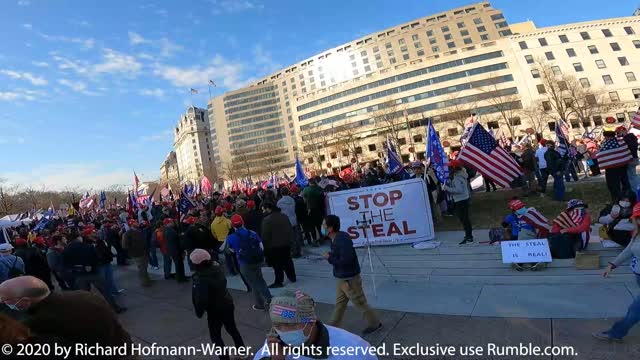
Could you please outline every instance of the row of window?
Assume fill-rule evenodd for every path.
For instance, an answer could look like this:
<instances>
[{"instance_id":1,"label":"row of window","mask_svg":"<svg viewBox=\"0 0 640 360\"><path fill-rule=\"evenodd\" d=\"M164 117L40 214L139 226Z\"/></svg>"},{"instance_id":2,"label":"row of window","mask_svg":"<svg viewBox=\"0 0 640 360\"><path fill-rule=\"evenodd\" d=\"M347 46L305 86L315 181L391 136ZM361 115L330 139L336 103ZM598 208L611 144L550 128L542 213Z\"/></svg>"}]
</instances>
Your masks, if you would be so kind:
<instances>
[{"instance_id":1,"label":"row of window","mask_svg":"<svg viewBox=\"0 0 640 360\"><path fill-rule=\"evenodd\" d=\"M228 122L234 120L247 117L249 116L253 116L261 114L268 113L280 110L280 106L281 105L277 104L275 106L271 106L257 109L234 114L230 115L227 116L227 120Z\"/></svg>"},{"instance_id":2,"label":"row of window","mask_svg":"<svg viewBox=\"0 0 640 360\"><path fill-rule=\"evenodd\" d=\"M228 108L243 104L246 104L261 100L269 99L274 98L278 96L278 92L272 92L268 93L256 96L245 98L238 100L227 102L224 103L225 108Z\"/></svg>"},{"instance_id":3,"label":"row of window","mask_svg":"<svg viewBox=\"0 0 640 360\"><path fill-rule=\"evenodd\" d=\"M256 137L261 137L267 135L281 132L284 129L281 127L276 127L268 129L267 129L246 133L239 135L234 135L229 137L229 141L234 142L239 140L248 139Z\"/></svg>"},{"instance_id":4,"label":"row of window","mask_svg":"<svg viewBox=\"0 0 640 360\"><path fill-rule=\"evenodd\" d=\"M254 117L236 121L232 122L230 122L226 125L230 128L233 128L257 122L278 118L282 115L280 112L275 112L277 113L273 113Z\"/></svg>"},{"instance_id":5,"label":"row of window","mask_svg":"<svg viewBox=\"0 0 640 360\"><path fill-rule=\"evenodd\" d=\"M604 85L613 85L614 83L612 77L609 75L602 75L602 78ZM626 72L625 75L628 82L636 82L636 77L633 72ZM591 86L591 84L588 78L580 78L579 80L582 87L587 88ZM535 86L537 87L538 94L546 94L546 89L543 84L539 84ZM563 81L559 81L558 84L559 90L564 91L568 90L567 84ZM636 89L634 89L634 96L637 100L638 98L636 94Z\"/></svg>"},{"instance_id":6,"label":"row of window","mask_svg":"<svg viewBox=\"0 0 640 360\"><path fill-rule=\"evenodd\" d=\"M277 86L273 85L269 86L267 86L256 89L251 90L235 94L226 96L224 97L224 101L232 100L251 96L273 91L277 89ZM227 106L225 103L225 107Z\"/></svg>"},{"instance_id":7,"label":"row of window","mask_svg":"<svg viewBox=\"0 0 640 360\"><path fill-rule=\"evenodd\" d=\"M253 145L262 144L286 138L286 134L284 133L274 135L262 137L244 141L234 142L230 144L233 149L239 149L252 146Z\"/></svg>"},{"instance_id":8,"label":"row of window","mask_svg":"<svg viewBox=\"0 0 640 360\"><path fill-rule=\"evenodd\" d=\"M329 106L300 116L298 120L303 121L327 113L376 99L383 98L396 94L440 83L486 73L502 70L508 68L506 63L500 63L491 65L467 70L440 76L415 82L397 87L385 90ZM473 83L460 84L439 89L435 89L421 94L415 95L416 100L428 98L465 90L490 84L487 80L481 80ZM509 75L505 77L490 79L497 82L512 81L513 77Z\"/></svg>"},{"instance_id":9,"label":"row of window","mask_svg":"<svg viewBox=\"0 0 640 360\"><path fill-rule=\"evenodd\" d=\"M416 110L412 113L420 113L433 110L445 108L454 105L475 102L500 96L505 96L517 94L518 92L516 87L462 97L451 100L446 100L424 105L412 109L407 113L412 115L411 111ZM346 113L335 115L300 127L303 131L324 125L328 125L333 123L350 117L374 112L386 108L386 103L379 104L370 106ZM411 96L394 100L394 104L408 103L414 100L415 96Z\"/></svg>"},{"instance_id":10,"label":"row of window","mask_svg":"<svg viewBox=\"0 0 640 360\"><path fill-rule=\"evenodd\" d=\"M265 106L276 104L279 103L277 99L274 98L272 99L246 105L230 108L226 108L225 110L225 114L230 114L260 107Z\"/></svg>"},{"instance_id":11,"label":"row of window","mask_svg":"<svg viewBox=\"0 0 640 360\"><path fill-rule=\"evenodd\" d=\"M483 54L430 66L401 74L382 79L349 89L344 91L338 92L322 98L303 104L297 107L298 112L327 102L336 100L348 96L389 84L434 72L439 71L477 62L503 57L502 50L494 52Z\"/></svg>"},{"instance_id":12,"label":"row of window","mask_svg":"<svg viewBox=\"0 0 640 360\"><path fill-rule=\"evenodd\" d=\"M282 122L278 118L278 120L263 122L248 125L248 126L234 128L229 130L229 134L236 134L254 130L273 126L278 125Z\"/></svg>"},{"instance_id":13,"label":"row of window","mask_svg":"<svg viewBox=\"0 0 640 360\"><path fill-rule=\"evenodd\" d=\"M581 39L584 40L590 40L591 36L589 32L585 31L580 33ZM628 26L623 28L627 35L633 35L636 33L632 27ZM568 36L563 34L558 36L561 43L568 43L569 41ZM613 36L612 32L608 29L602 29L601 31L605 37L609 37ZM538 43L543 47L548 45L547 38L539 38ZM526 41L519 41L519 45L521 49L528 49L528 45Z\"/></svg>"}]
</instances>

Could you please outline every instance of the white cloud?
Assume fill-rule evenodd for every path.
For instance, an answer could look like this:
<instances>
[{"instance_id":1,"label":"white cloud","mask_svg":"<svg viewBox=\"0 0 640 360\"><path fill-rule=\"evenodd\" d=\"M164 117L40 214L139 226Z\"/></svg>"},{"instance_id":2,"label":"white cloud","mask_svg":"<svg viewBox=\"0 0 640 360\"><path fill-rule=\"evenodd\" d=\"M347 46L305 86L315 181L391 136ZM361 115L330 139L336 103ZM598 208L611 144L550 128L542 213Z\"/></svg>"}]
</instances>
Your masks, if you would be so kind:
<instances>
[{"instance_id":1,"label":"white cloud","mask_svg":"<svg viewBox=\"0 0 640 360\"><path fill-rule=\"evenodd\" d=\"M215 80L216 84L221 85L229 89L234 89L245 85L247 81L243 76L244 65L240 63L235 63L229 62L220 55L216 55L211 62L204 66L196 66L185 68L157 64L154 73L159 76L169 81L174 85L180 87L188 87L201 86L207 83L209 79Z\"/></svg>"},{"instance_id":2,"label":"white cloud","mask_svg":"<svg viewBox=\"0 0 640 360\"><path fill-rule=\"evenodd\" d=\"M30 1L28 0L19 0L17 3L18 6L25 6L25 7L30 5Z\"/></svg>"},{"instance_id":3,"label":"white cloud","mask_svg":"<svg viewBox=\"0 0 640 360\"><path fill-rule=\"evenodd\" d=\"M164 90L163 90L159 88L154 88L156 89L143 89L139 91L139 94L143 96L157 97L160 98L164 97L165 93Z\"/></svg>"},{"instance_id":4,"label":"white cloud","mask_svg":"<svg viewBox=\"0 0 640 360\"><path fill-rule=\"evenodd\" d=\"M8 101L12 102L27 101L31 101L42 100L47 94L40 91L19 88L13 89L15 90L4 92L0 92L0 101Z\"/></svg>"},{"instance_id":5,"label":"white cloud","mask_svg":"<svg viewBox=\"0 0 640 360\"><path fill-rule=\"evenodd\" d=\"M46 189L59 190L63 190L69 188L77 187L84 190L97 189L104 189L114 185L126 185L131 184L132 180L131 169L116 168L112 169L108 168L103 163L63 163L61 164L48 164L36 167L25 171L4 173L3 175L10 183L22 186L31 186L40 188L44 185ZM158 172L150 169L147 173L154 174ZM143 169L139 169L138 174L143 173Z\"/></svg>"},{"instance_id":6,"label":"white cloud","mask_svg":"<svg viewBox=\"0 0 640 360\"><path fill-rule=\"evenodd\" d=\"M143 44L148 42L150 41L146 39L141 35L135 32L129 31L128 33L130 44L133 45Z\"/></svg>"},{"instance_id":7,"label":"white cloud","mask_svg":"<svg viewBox=\"0 0 640 360\"><path fill-rule=\"evenodd\" d=\"M32 24L28 23L26 23L22 25L25 29L31 30L33 28Z\"/></svg>"},{"instance_id":8,"label":"white cloud","mask_svg":"<svg viewBox=\"0 0 640 360\"><path fill-rule=\"evenodd\" d=\"M42 86L48 84L47 80L41 77L36 76L28 72L19 72L10 70L6 70L0 69L0 73L14 79L19 79L29 81L33 85L38 86Z\"/></svg>"},{"instance_id":9,"label":"white cloud","mask_svg":"<svg viewBox=\"0 0 640 360\"><path fill-rule=\"evenodd\" d=\"M177 44L170 41L169 39L165 38L161 38L158 42L160 48L161 54L161 55L166 57L170 56L175 52L182 51L183 47Z\"/></svg>"},{"instance_id":10,"label":"white cloud","mask_svg":"<svg viewBox=\"0 0 640 360\"><path fill-rule=\"evenodd\" d=\"M80 44L86 49L92 49L95 45L95 39L91 38L69 37L66 36L52 35L40 32L36 32L39 36L48 41L53 42L63 42Z\"/></svg>"},{"instance_id":11,"label":"white cloud","mask_svg":"<svg viewBox=\"0 0 640 360\"><path fill-rule=\"evenodd\" d=\"M253 51L255 62L262 67L259 72L263 74L271 73L283 67L279 63L275 62L272 58L271 53L263 49L262 45L255 45Z\"/></svg>"},{"instance_id":12,"label":"white cloud","mask_svg":"<svg viewBox=\"0 0 640 360\"><path fill-rule=\"evenodd\" d=\"M123 73L133 75L137 74L141 69L142 65L132 56L111 49L105 48L103 55L104 62L94 65L94 71L101 73Z\"/></svg>"},{"instance_id":13,"label":"white cloud","mask_svg":"<svg viewBox=\"0 0 640 360\"><path fill-rule=\"evenodd\" d=\"M213 14L232 13L236 13L253 10L263 9L264 5L254 1L246 0L210 0L210 3L215 7L212 11Z\"/></svg>"},{"instance_id":14,"label":"white cloud","mask_svg":"<svg viewBox=\"0 0 640 360\"><path fill-rule=\"evenodd\" d=\"M84 92L87 88L87 84L81 81L74 81L67 79L60 79L59 78L58 83L71 89L76 92Z\"/></svg>"},{"instance_id":15,"label":"white cloud","mask_svg":"<svg viewBox=\"0 0 640 360\"><path fill-rule=\"evenodd\" d=\"M46 62L42 62L34 61L33 60L32 65L39 67L49 67L49 64Z\"/></svg>"},{"instance_id":16,"label":"white cloud","mask_svg":"<svg viewBox=\"0 0 640 360\"><path fill-rule=\"evenodd\" d=\"M173 133L172 129L168 129L158 133L139 137L139 142L154 142L158 141L171 140L173 135Z\"/></svg>"},{"instance_id":17,"label":"white cloud","mask_svg":"<svg viewBox=\"0 0 640 360\"><path fill-rule=\"evenodd\" d=\"M55 55L51 58L58 63L58 68L62 70L71 70L75 72L80 75L90 75L90 65L86 61L78 60L73 60L61 56Z\"/></svg>"}]
</instances>

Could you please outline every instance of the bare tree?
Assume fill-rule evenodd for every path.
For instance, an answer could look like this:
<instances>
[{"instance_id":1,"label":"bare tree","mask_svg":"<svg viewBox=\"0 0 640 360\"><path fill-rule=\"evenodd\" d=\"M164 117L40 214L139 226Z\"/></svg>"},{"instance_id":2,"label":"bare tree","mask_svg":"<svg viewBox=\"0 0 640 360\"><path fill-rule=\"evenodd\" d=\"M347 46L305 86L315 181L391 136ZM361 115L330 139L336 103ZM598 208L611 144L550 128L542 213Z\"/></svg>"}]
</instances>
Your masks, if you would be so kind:
<instances>
[{"instance_id":1,"label":"bare tree","mask_svg":"<svg viewBox=\"0 0 640 360\"><path fill-rule=\"evenodd\" d=\"M543 108L542 101L535 101L525 108L521 110L521 113L524 118L527 119L532 128L535 132L540 134L544 137L548 129L548 122L551 118L548 111Z\"/></svg>"},{"instance_id":2,"label":"bare tree","mask_svg":"<svg viewBox=\"0 0 640 360\"><path fill-rule=\"evenodd\" d=\"M0 178L0 215L5 216L3 215L11 214L16 208L16 200L15 196L19 186L15 185L8 184L6 179Z\"/></svg>"},{"instance_id":3,"label":"bare tree","mask_svg":"<svg viewBox=\"0 0 640 360\"><path fill-rule=\"evenodd\" d=\"M497 115L497 120L501 128L507 128L512 139L515 139L517 134L517 121L519 120L518 113L521 108L522 110L522 104L519 96L505 91L504 89L500 89L498 85L501 83L494 79L497 77L492 77L488 81L489 85L483 88L482 87L483 94L482 98L488 102L498 116Z\"/></svg>"},{"instance_id":4,"label":"bare tree","mask_svg":"<svg viewBox=\"0 0 640 360\"><path fill-rule=\"evenodd\" d=\"M568 76L564 78L567 85L567 100L569 107L572 111L572 115L580 121L580 125L583 129L585 123L590 123L593 116L600 113L608 111L619 106L620 100L612 100L607 96L605 90L591 87L583 87L575 77Z\"/></svg>"},{"instance_id":5,"label":"bare tree","mask_svg":"<svg viewBox=\"0 0 640 360\"><path fill-rule=\"evenodd\" d=\"M307 129L302 132L301 137L303 149L303 152L312 159L314 163L318 165L318 170L322 170L322 163L321 158L324 152L323 150L327 147L330 140L333 136L332 129L324 130L318 130L314 132L313 129Z\"/></svg>"},{"instance_id":6,"label":"bare tree","mask_svg":"<svg viewBox=\"0 0 640 360\"><path fill-rule=\"evenodd\" d=\"M558 69L547 62L544 59L538 58L535 62L540 78L542 82L541 87L538 91L543 93L541 95L553 111L553 115L558 115L556 116L568 124L570 116L573 111L568 93L568 84L569 76L558 73Z\"/></svg>"},{"instance_id":7,"label":"bare tree","mask_svg":"<svg viewBox=\"0 0 640 360\"><path fill-rule=\"evenodd\" d=\"M339 131L335 132L333 138L333 147L339 155L341 157L345 152L349 157L347 161L349 163L352 158L356 160L356 163L359 163L359 155L362 151L361 147L362 143L361 138L356 127L352 124L348 124L347 126L341 127ZM397 137L395 138L391 135L389 136L397 142Z\"/></svg>"},{"instance_id":8,"label":"bare tree","mask_svg":"<svg viewBox=\"0 0 640 360\"><path fill-rule=\"evenodd\" d=\"M380 135L388 135L391 140L396 143L398 153L401 153L402 147L400 143L401 136L400 135L400 131L407 128L408 121L406 117L406 106L403 105L395 100L388 100L379 105L379 109L372 113L372 118L374 121L374 125Z\"/></svg>"},{"instance_id":9,"label":"bare tree","mask_svg":"<svg viewBox=\"0 0 640 360\"><path fill-rule=\"evenodd\" d=\"M477 107L477 101L463 102L459 97L459 93L453 93L445 97L445 102L449 105L435 113L434 120L434 125L436 129L440 134L440 138L450 140L455 135L450 135L449 130L452 124L458 135L462 135L466 125L471 115L474 114ZM459 141L459 136L454 139Z\"/></svg>"}]
</instances>

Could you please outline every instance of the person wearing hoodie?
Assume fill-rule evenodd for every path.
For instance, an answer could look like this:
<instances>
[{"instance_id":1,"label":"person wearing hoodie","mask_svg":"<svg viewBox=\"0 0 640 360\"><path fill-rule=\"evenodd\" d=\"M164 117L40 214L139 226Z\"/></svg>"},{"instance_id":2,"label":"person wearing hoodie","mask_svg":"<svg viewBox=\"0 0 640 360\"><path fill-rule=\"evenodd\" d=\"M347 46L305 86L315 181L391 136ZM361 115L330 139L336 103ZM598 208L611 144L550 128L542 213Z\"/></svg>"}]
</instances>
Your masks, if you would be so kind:
<instances>
[{"instance_id":1,"label":"person wearing hoodie","mask_svg":"<svg viewBox=\"0 0 640 360\"><path fill-rule=\"evenodd\" d=\"M222 268L217 262L213 261L209 252L204 249L197 248L192 251L189 257L191 262L194 266L195 272L193 276L192 301L197 318L201 318L206 311L210 337L213 344L220 349L224 350L225 354L218 355L220 360L226 360L230 359L228 354L229 350L225 347L221 331L223 326L232 338L237 349L244 348L244 343L236 324L234 314L234 306L233 299L227 288L227 281Z\"/></svg>"},{"instance_id":2,"label":"person wearing hoodie","mask_svg":"<svg viewBox=\"0 0 640 360\"><path fill-rule=\"evenodd\" d=\"M226 217L225 210L221 206L217 206L214 212L215 216L211 224L211 232L216 240L220 242L224 242L231 231L231 221ZM220 251L224 253L226 267L230 275L234 276L238 274L239 270L235 263L233 256L226 248L226 243L223 243L220 247Z\"/></svg>"},{"instance_id":3,"label":"person wearing hoodie","mask_svg":"<svg viewBox=\"0 0 640 360\"><path fill-rule=\"evenodd\" d=\"M464 170L462 161L458 160L452 160L447 165L450 169L450 178L443 187L443 189L451 194L455 203L454 210L464 228L465 234L463 241L460 242L460 245L473 242L472 226L469 215L470 191L468 181L468 176L466 170Z\"/></svg>"},{"instance_id":4,"label":"person wearing hoodie","mask_svg":"<svg viewBox=\"0 0 640 360\"><path fill-rule=\"evenodd\" d=\"M293 238L291 244L291 253L293 258L298 258L302 256L302 241L301 234L296 214L296 202L290 195L289 197L290 191L288 188L284 187L281 189L282 197L277 203L277 207L281 209L281 212L287 216L289 220L293 234Z\"/></svg>"}]
</instances>

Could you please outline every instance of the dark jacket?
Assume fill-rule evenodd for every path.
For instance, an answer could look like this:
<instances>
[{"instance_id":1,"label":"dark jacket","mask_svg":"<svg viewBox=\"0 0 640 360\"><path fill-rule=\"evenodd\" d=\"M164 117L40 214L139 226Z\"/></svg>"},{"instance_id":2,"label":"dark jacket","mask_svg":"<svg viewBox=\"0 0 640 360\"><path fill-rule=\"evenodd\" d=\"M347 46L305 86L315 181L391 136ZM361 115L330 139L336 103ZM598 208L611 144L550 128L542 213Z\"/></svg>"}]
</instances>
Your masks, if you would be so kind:
<instances>
[{"instance_id":1,"label":"dark jacket","mask_svg":"<svg viewBox=\"0 0 640 360\"><path fill-rule=\"evenodd\" d=\"M623 139L627 145L630 151L633 158L636 159L638 158L638 141L637 137L633 134L631 133L626 134Z\"/></svg>"},{"instance_id":2,"label":"dark jacket","mask_svg":"<svg viewBox=\"0 0 640 360\"><path fill-rule=\"evenodd\" d=\"M214 238L212 234L210 229L199 223L197 223L192 225L187 229L186 236L187 241L186 246L188 250L191 250L199 248L202 249L210 249L217 248L217 242Z\"/></svg>"},{"instance_id":3,"label":"dark jacket","mask_svg":"<svg viewBox=\"0 0 640 360\"><path fill-rule=\"evenodd\" d=\"M180 247L179 236L174 226L164 226L164 241L166 244L166 248L169 255L173 257L176 257L180 255L182 251Z\"/></svg>"},{"instance_id":4,"label":"dark jacket","mask_svg":"<svg viewBox=\"0 0 640 360\"><path fill-rule=\"evenodd\" d=\"M78 343L99 344L105 346L113 346L131 343L131 338L119 322L116 315L108 304L101 296L85 291L69 291L62 293L52 293L39 303L31 307L27 312L26 324L34 333L51 335L60 337L72 343Z\"/></svg>"},{"instance_id":5,"label":"dark jacket","mask_svg":"<svg viewBox=\"0 0 640 360\"><path fill-rule=\"evenodd\" d=\"M548 149L544 156L547 163L547 169L552 175L560 171L563 171L564 169L563 161L559 153L554 149Z\"/></svg>"},{"instance_id":6,"label":"dark jacket","mask_svg":"<svg viewBox=\"0 0 640 360\"><path fill-rule=\"evenodd\" d=\"M353 242L347 233L339 231L331 243L331 250L329 254L328 262L332 264L334 277L341 279L348 279L360 274L360 267L356 251L353 246Z\"/></svg>"},{"instance_id":7,"label":"dark jacket","mask_svg":"<svg viewBox=\"0 0 640 360\"><path fill-rule=\"evenodd\" d=\"M111 250L111 247L107 244L106 240L98 239L95 245L98 256L98 265L105 265L110 264L113 260L113 254Z\"/></svg>"},{"instance_id":8,"label":"dark jacket","mask_svg":"<svg viewBox=\"0 0 640 360\"><path fill-rule=\"evenodd\" d=\"M322 210L323 204L322 191L318 185L311 185L303 190L302 195L306 202L307 206L310 211L318 211Z\"/></svg>"},{"instance_id":9,"label":"dark jacket","mask_svg":"<svg viewBox=\"0 0 640 360\"><path fill-rule=\"evenodd\" d=\"M76 272L82 273L85 272L95 272L98 264L98 255L94 246L81 242L83 241L74 240L66 247L62 254L64 266Z\"/></svg>"},{"instance_id":10,"label":"dark jacket","mask_svg":"<svg viewBox=\"0 0 640 360\"><path fill-rule=\"evenodd\" d=\"M34 247L28 247L24 248L18 248L14 254L23 260L25 267L25 275L29 275L34 276L44 281L47 285L51 284L51 272L45 255L38 249Z\"/></svg>"},{"instance_id":11,"label":"dark jacket","mask_svg":"<svg viewBox=\"0 0 640 360\"><path fill-rule=\"evenodd\" d=\"M263 219L262 223L261 236L265 249L289 246L293 240L294 236L290 221L286 215L278 211L274 211Z\"/></svg>"},{"instance_id":12,"label":"dark jacket","mask_svg":"<svg viewBox=\"0 0 640 360\"><path fill-rule=\"evenodd\" d=\"M261 231L261 228L263 217L261 213L256 209L252 209L248 211L242 217L244 222L244 226L249 230L253 231L260 235Z\"/></svg>"},{"instance_id":13,"label":"dark jacket","mask_svg":"<svg viewBox=\"0 0 640 360\"><path fill-rule=\"evenodd\" d=\"M201 318L205 311L209 312L210 316L220 311L224 311L234 304L231 296L227 289L227 281L222 267L215 265L209 268L195 272L193 277L192 296L192 300L197 318Z\"/></svg>"},{"instance_id":14,"label":"dark jacket","mask_svg":"<svg viewBox=\"0 0 640 360\"><path fill-rule=\"evenodd\" d=\"M527 149L522 153L521 158L521 164L524 169L531 171L535 171L536 169L536 161L535 152L531 149Z\"/></svg>"},{"instance_id":15,"label":"dark jacket","mask_svg":"<svg viewBox=\"0 0 640 360\"><path fill-rule=\"evenodd\" d=\"M147 244L144 233L141 230L130 229L124 233L122 241L123 248L127 250L129 256L133 258L137 258L142 257L146 254L148 249Z\"/></svg>"},{"instance_id":16,"label":"dark jacket","mask_svg":"<svg viewBox=\"0 0 640 360\"><path fill-rule=\"evenodd\" d=\"M296 193L293 197L295 201L295 211L297 220L300 225L304 225L309 224L310 220L307 207L303 198L297 194Z\"/></svg>"}]
</instances>

